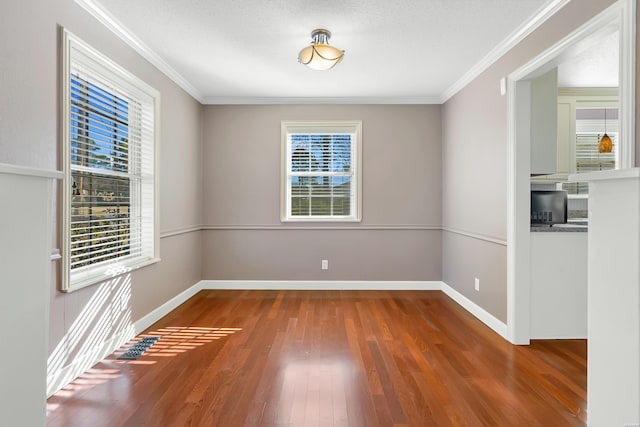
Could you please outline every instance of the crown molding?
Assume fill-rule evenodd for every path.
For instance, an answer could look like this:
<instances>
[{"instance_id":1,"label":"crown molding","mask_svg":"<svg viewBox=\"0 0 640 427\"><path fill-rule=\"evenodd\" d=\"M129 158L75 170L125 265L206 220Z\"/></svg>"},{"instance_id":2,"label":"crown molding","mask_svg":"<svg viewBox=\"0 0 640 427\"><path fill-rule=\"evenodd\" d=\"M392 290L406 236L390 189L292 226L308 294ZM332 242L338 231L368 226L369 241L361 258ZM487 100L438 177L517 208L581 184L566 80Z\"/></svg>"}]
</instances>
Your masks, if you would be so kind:
<instances>
[{"instance_id":1,"label":"crown molding","mask_svg":"<svg viewBox=\"0 0 640 427\"><path fill-rule=\"evenodd\" d=\"M112 15L101 5L96 0L74 0L78 5L84 9L106 27L142 56L195 99L202 103L204 98L201 92L142 41L130 30Z\"/></svg>"},{"instance_id":2,"label":"crown molding","mask_svg":"<svg viewBox=\"0 0 640 427\"><path fill-rule=\"evenodd\" d=\"M493 49L457 81L440 95L439 103L443 104L465 87L525 38L572 0L549 0L546 4L541 7L529 20L515 30L505 39Z\"/></svg>"},{"instance_id":3,"label":"crown molding","mask_svg":"<svg viewBox=\"0 0 640 427\"><path fill-rule=\"evenodd\" d=\"M173 81L203 105L273 105L296 104L389 104L404 105L443 104L466 86L527 36L572 0L550 0L533 15L529 20L514 31L450 87L438 96L386 97L229 97L205 96L195 87L125 26L112 15L96 0L75 0L75 2Z\"/></svg>"},{"instance_id":4,"label":"crown molding","mask_svg":"<svg viewBox=\"0 0 640 427\"><path fill-rule=\"evenodd\" d=\"M440 104L440 97L434 96L398 97L220 97L208 96L203 99L203 104L208 105L244 105L248 104L257 105L308 104L383 104L393 104L399 105L412 104Z\"/></svg>"}]
</instances>

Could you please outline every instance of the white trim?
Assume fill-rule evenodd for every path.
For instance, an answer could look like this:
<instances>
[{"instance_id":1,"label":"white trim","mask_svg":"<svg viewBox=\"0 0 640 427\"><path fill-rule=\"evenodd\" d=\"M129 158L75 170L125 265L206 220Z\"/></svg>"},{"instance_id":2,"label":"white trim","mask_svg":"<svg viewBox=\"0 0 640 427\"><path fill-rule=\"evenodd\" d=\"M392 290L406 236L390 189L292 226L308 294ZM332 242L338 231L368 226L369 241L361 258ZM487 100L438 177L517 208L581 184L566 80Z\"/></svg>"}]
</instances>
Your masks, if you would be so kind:
<instances>
[{"instance_id":1,"label":"white trim","mask_svg":"<svg viewBox=\"0 0 640 427\"><path fill-rule=\"evenodd\" d=\"M386 97L230 97L206 96L141 40L129 29L97 2L93 0L75 0L76 3L163 73L180 87L202 104L209 105L239 105L250 104L254 105L311 104L385 104L408 105L443 104L477 77L532 32L545 22L571 0L550 0L544 5L526 22L514 31L505 39L451 86L438 96Z\"/></svg>"},{"instance_id":2,"label":"white trim","mask_svg":"<svg viewBox=\"0 0 640 427\"><path fill-rule=\"evenodd\" d=\"M281 120L281 192L280 196L281 202L280 221L290 223L301 222L312 223L361 222L362 216L362 151L363 147L362 126L362 120ZM296 217L291 214L292 208L291 180L294 172L291 168L293 152L291 154L292 144L290 134L316 134L318 133L343 133L351 135L349 147L350 153L350 171L339 173L351 177L350 204L351 215L337 216L302 216ZM317 176L314 172L308 176Z\"/></svg>"},{"instance_id":3,"label":"white trim","mask_svg":"<svg viewBox=\"0 0 640 427\"><path fill-rule=\"evenodd\" d=\"M160 237L161 239L180 235L199 231L203 230L203 226L197 225L199 226L193 226L174 229L168 230L160 231Z\"/></svg>"},{"instance_id":4,"label":"white trim","mask_svg":"<svg viewBox=\"0 0 640 427\"><path fill-rule=\"evenodd\" d=\"M520 223L516 222L516 218L521 218L524 213L530 209L530 81L516 82L508 77L507 101L508 105L507 184L507 339L514 344L529 344L530 336L530 276L529 272L530 228L529 220ZM519 127L515 128L516 118L516 113ZM519 144L514 144L517 139Z\"/></svg>"},{"instance_id":5,"label":"white trim","mask_svg":"<svg viewBox=\"0 0 640 427\"><path fill-rule=\"evenodd\" d=\"M583 25L508 76L508 100L507 189L507 310L508 340L515 344L527 344L530 338L530 307L529 246L530 230L528 222L529 213L530 165L529 118L528 113L529 79L542 74L562 62L576 50L581 50L597 37L619 30L621 43L620 52L620 79L621 139L625 144L625 161L621 162L622 167L632 161L628 156L634 153L635 133L635 0L619 0Z\"/></svg>"},{"instance_id":6,"label":"white trim","mask_svg":"<svg viewBox=\"0 0 640 427\"><path fill-rule=\"evenodd\" d=\"M440 104L441 96L390 97L295 97L230 97L206 96L170 65L159 55L140 39L129 29L97 2L93 0L75 0L75 2L134 50L200 103L206 105L244 105L249 104L253 105L314 104L390 104L405 105Z\"/></svg>"},{"instance_id":7,"label":"white trim","mask_svg":"<svg viewBox=\"0 0 640 427\"><path fill-rule=\"evenodd\" d=\"M498 245L507 246L506 240L489 236L484 235L470 232L463 230L447 226L443 226L441 229L444 231L465 236L468 237L487 242L498 244Z\"/></svg>"},{"instance_id":8,"label":"white trim","mask_svg":"<svg viewBox=\"0 0 640 427\"><path fill-rule=\"evenodd\" d=\"M589 339L587 335L582 336L582 335L578 336L574 335L546 335L542 334L544 335L539 335L531 336L531 340L584 340Z\"/></svg>"},{"instance_id":9,"label":"white trim","mask_svg":"<svg viewBox=\"0 0 640 427\"><path fill-rule=\"evenodd\" d=\"M160 238L166 238L199 231L250 230L261 230L306 231L349 230L374 231L378 230L399 231L409 230L424 231L445 231L504 246L507 246L507 241L498 237L489 236L460 229L446 226L422 224L380 224L358 225L327 225L329 226L317 225L313 226L301 225L257 224L210 224L206 225L194 226L161 231Z\"/></svg>"},{"instance_id":10,"label":"white trim","mask_svg":"<svg viewBox=\"0 0 640 427\"><path fill-rule=\"evenodd\" d=\"M620 31L619 97L619 118L620 128L619 137L621 142L618 152L617 164L622 168L631 168L635 166L635 84L636 14L635 0L618 0L618 1L584 24L560 41L508 76L510 80L515 81L531 78L533 73L539 74L557 65L564 60L567 54L571 55L572 49L580 49L583 41L611 33L616 30Z\"/></svg>"},{"instance_id":11,"label":"white trim","mask_svg":"<svg viewBox=\"0 0 640 427\"><path fill-rule=\"evenodd\" d=\"M51 250L50 260L52 261L56 261L61 259L62 258L60 249L59 248L55 248Z\"/></svg>"},{"instance_id":12,"label":"white trim","mask_svg":"<svg viewBox=\"0 0 640 427\"><path fill-rule=\"evenodd\" d=\"M563 97L594 98L597 100L604 98L608 100L618 100L618 87L568 87L570 88L562 87L558 87L558 97Z\"/></svg>"},{"instance_id":13,"label":"white trim","mask_svg":"<svg viewBox=\"0 0 640 427\"><path fill-rule=\"evenodd\" d=\"M206 105L285 105L328 104L359 104L374 105L378 104L387 105L418 105L441 104L441 97L437 96L394 97L229 97L205 96L202 103Z\"/></svg>"},{"instance_id":14,"label":"white trim","mask_svg":"<svg viewBox=\"0 0 640 427\"><path fill-rule=\"evenodd\" d=\"M276 280L203 280L199 283L201 289L236 290L440 290L444 282L436 281L310 281Z\"/></svg>"},{"instance_id":15,"label":"white trim","mask_svg":"<svg viewBox=\"0 0 640 427\"><path fill-rule=\"evenodd\" d=\"M587 22L524 65L508 75L508 79L515 81L533 77L540 75L552 68L565 58L562 53L569 52L571 48L580 46L580 42L601 34L608 34L614 31L618 27L610 27L614 22L623 18L623 12L630 13L634 11L633 5L636 0L618 0L618 1ZM620 29L621 35L620 39L629 41L631 34L621 34L624 32L633 32L635 35L635 28L629 28L625 27Z\"/></svg>"},{"instance_id":16,"label":"white trim","mask_svg":"<svg viewBox=\"0 0 640 427\"><path fill-rule=\"evenodd\" d=\"M544 5L526 22L514 31L504 40L492 50L457 81L440 95L440 103L444 103L465 87L519 43L526 37L534 31L567 4L571 0L550 0Z\"/></svg>"},{"instance_id":17,"label":"white trim","mask_svg":"<svg viewBox=\"0 0 640 427\"><path fill-rule=\"evenodd\" d=\"M63 367L52 373L48 373L47 382L47 397L49 397L58 391L70 382L84 373L92 366L104 359L127 342L147 329L154 323L166 315L200 291L203 283L199 282L176 296L152 311L139 320L129 325L122 331L95 346L95 347L84 353L76 356L70 364Z\"/></svg>"},{"instance_id":18,"label":"white trim","mask_svg":"<svg viewBox=\"0 0 640 427\"><path fill-rule=\"evenodd\" d=\"M135 336L141 333L163 317L182 304L199 292L199 291L203 289L203 281L200 281L163 304L146 315L134 323Z\"/></svg>"},{"instance_id":19,"label":"white trim","mask_svg":"<svg viewBox=\"0 0 640 427\"><path fill-rule=\"evenodd\" d=\"M122 331L108 339L100 343L88 351L75 357L71 363L47 375L47 398L55 393L112 353L128 341L135 337L134 325L130 325Z\"/></svg>"},{"instance_id":20,"label":"white trim","mask_svg":"<svg viewBox=\"0 0 640 427\"><path fill-rule=\"evenodd\" d=\"M64 174L62 171L42 169L23 166L11 164L0 163L0 174L7 174L27 176L37 177L41 178L60 179L64 179Z\"/></svg>"},{"instance_id":21,"label":"white trim","mask_svg":"<svg viewBox=\"0 0 640 427\"><path fill-rule=\"evenodd\" d=\"M506 339L507 335L507 325L442 281L316 281L264 280L203 280L197 285L203 290L334 290L402 290L441 291L501 336Z\"/></svg>"},{"instance_id":22,"label":"white trim","mask_svg":"<svg viewBox=\"0 0 640 427\"><path fill-rule=\"evenodd\" d=\"M202 290L323 290L400 290L441 291L501 336L506 338L506 325L475 303L471 301L442 281L308 281L213 280L202 280L171 299L132 324L128 325L120 332L81 355L77 355L71 363L52 373L47 374L47 397L49 397L129 341L149 328L155 323Z\"/></svg>"},{"instance_id":23,"label":"white trim","mask_svg":"<svg viewBox=\"0 0 640 427\"><path fill-rule=\"evenodd\" d=\"M498 319L481 307L445 283L443 281L441 290L448 296L465 309L503 338L507 339L507 325Z\"/></svg>"},{"instance_id":24,"label":"white trim","mask_svg":"<svg viewBox=\"0 0 640 427\"><path fill-rule=\"evenodd\" d=\"M444 228L438 225L404 224L377 224L353 226L348 225L312 226L300 225L302 226L290 225L268 224L210 224L208 225L197 225L167 230L160 231L160 238L162 239L200 231L235 230L314 230L322 231L327 230L408 230L439 231L444 230ZM506 244L502 240L460 231L446 230L456 232L483 240L492 241L499 244Z\"/></svg>"},{"instance_id":25,"label":"white trim","mask_svg":"<svg viewBox=\"0 0 640 427\"><path fill-rule=\"evenodd\" d=\"M326 230L431 230L435 231L442 230L442 226L432 225L393 225L389 224L373 225L365 225L351 226L347 225L341 226L325 226L321 225L313 226L308 226L257 224L240 224L236 225L228 224L221 224L217 225L202 225L201 230L317 230L321 231Z\"/></svg>"},{"instance_id":26,"label":"white trim","mask_svg":"<svg viewBox=\"0 0 640 427\"><path fill-rule=\"evenodd\" d=\"M186 79L141 40L129 29L112 15L98 3L92 0L75 0L75 2L138 53L199 102L203 103L204 97L201 92L197 89Z\"/></svg>"},{"instance_id":27,"label":"white trim","mask_svg":"<svg viewBox=\"0 0 640 427\"><path fill-rule=\"evenodd\" d=\"M570 175L568 178L570 182L583 182L588 181L611 180L631 178L636 178L640 177L640 168L631 168L629 169L623 169L609 170Z\"/></svg>"},{"instance_id":28,"label":"white trim","mask_svg":"<svg viewBox=\"0 0 640 427\"><path fill-rule=\"evenodd\" d=\"M94 77L99 75L132 97L153 110L153 134L148 142L153 145L150 162L153 170L153 207L142 206L145 216L153 216L153 225L152 236L145 236L141 249L152 246L152 254L137 256L127 260L117 259L127 269L136 269L160 261L159 234L159 184L160 92L76 36L64 27L60 27L61 39L61 99L62 123L61 132L63 159L62 204L62 257L63 261L61 291L70 292L102 281L105 275L113 268L105 263L97 267L92 267L72 273L70 266L71 248L71 189L70 185L72 166L70 157L71 147L70 139L71 135L70 113L71 101L70 77L74 63L91 69ZM143 169L148 166L143 160L142 185L148 185L149 172ZM144 148L146 140L141 140L140 144Z\"/></svg>"},{"instance_id":29,"label":"white trim","mask_svg":"<svg viewBox=\"0 0 640 427\"><path fill-rule=\"evenodd\" d=\"M507 246L507 241L498 237L489 236L452 227L435 225L419 224L392 224L348 225L331 225L327 226L319 225L314 226L294 225L262 224L210 224L206 225L189 227L182 229L169 230L161 232L161 238L169 237L182 234L198 231L224 231L261 230L272 231L276 230L291 231L314 231L341 230L382 231L386 230L391 231L402 231L406 230L425 231L445 231L503 246Z\"/></svg>"},{"instance_id":30,"label":"white trim","mask_svg":"<svg viewBox=\"0 0 640 427\"><path fill-rule=\"evenodd\" d=\"M619 121L620 125L619 140L623 143L619 145L617 164L622 169L635 167L635 151L636 87L636 0L619 0L621 4L617 11L620 21L620 52L619 87L625 89L619 91Z\"/></svg>"}]
</instances>

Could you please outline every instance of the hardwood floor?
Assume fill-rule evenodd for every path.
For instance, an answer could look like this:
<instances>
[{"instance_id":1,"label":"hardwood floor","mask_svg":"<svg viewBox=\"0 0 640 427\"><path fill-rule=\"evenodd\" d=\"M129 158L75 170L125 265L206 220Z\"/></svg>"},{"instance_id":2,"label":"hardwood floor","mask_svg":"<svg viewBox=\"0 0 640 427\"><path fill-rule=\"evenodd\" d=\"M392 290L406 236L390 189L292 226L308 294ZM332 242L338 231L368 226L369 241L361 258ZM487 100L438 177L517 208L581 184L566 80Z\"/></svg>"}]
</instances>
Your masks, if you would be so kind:
<instances>
[{"instance_id":1,"label":"hardwood floor","mask_svg":"<svg viewBox=\"0 0 640 427\"><path fill-rule=\"evenodd\" d=\"M202 291L141 334L163 337L136 361L115 360L127 347L96 366L48 400L47 426L464 426L567 426L586 425L586 340L538 341L529 346L512 346L439 291Z\"/></svg>"}]
</instances>

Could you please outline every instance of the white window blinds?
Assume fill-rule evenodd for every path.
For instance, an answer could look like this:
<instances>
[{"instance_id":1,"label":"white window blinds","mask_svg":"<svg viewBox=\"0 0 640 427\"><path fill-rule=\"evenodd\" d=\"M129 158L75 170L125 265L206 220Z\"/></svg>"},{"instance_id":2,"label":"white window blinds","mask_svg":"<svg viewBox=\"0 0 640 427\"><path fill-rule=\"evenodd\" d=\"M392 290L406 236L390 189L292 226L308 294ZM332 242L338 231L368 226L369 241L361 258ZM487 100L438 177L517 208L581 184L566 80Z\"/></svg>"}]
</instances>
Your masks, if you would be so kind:
<instances>
[{"instance_id":1,"label":"white window blinds","mask_svg":"<svg viewBox=\"0 0 640 427\"><path fill-rule=\"evenodd\" d=\"M65 205L65 239L64 258L66 271L63 290L71 290L106 279L116 271L121 272L157 260L157 236L155 188L156 170L155 154L156 140L155 126L158 96L156 92L65 31L65 75L64 114L65 170L67 177L64 191Z\"/></svg>"},{"instance_id":2,"label":"white window blinds","mask_svg":"<svg viewBox=\"0 0 640 427\"><path fill-rule=\"evenodd\" d=\"M327 122L313 123L285 122L283 126L284 161L283 186L283 220L332 221L358 221L360 217L359 186L360 179L359 170L360 123Z\"/></svg>"},{"instance_id":3,"label":"white window blinds","mask_svg":"<svg viewBox=\"0 0 640 427\"><path fill-rule=\"evenodd\" d=\"M608 133L613 143L613 150L609 153L599 153L599 143L604 133L583 132L576 134L576 173L582 173L614 169L616 165L616 155L618 147L618 137L617 133ZM584 182L576 183L564 183L562 188L570 194L588 194L588 183Z\"/></svg>"}]
</instances>

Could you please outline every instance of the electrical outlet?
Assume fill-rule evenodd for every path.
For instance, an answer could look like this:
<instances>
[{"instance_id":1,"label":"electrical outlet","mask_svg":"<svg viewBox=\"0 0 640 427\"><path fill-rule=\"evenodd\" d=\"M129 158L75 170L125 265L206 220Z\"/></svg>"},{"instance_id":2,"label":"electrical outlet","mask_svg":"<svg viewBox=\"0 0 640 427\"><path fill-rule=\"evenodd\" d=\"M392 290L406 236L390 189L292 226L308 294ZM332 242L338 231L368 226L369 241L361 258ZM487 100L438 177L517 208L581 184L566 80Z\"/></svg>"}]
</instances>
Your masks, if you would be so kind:
<instances>
[{"instance_id":1,"label":"electrical outlet","mask_svg":"<svg viewBox=\"0 0 640 427\"><path fill-rule=\"evenodd\" d=\"M321 269L324 270L328 270L328 260L324 260L324 258L321 263Z\"/></svg>"},{"instance_id":2,"label":"electrical outlet","mask_svg":"<svg viewBox=\"0 0 640 427\"><path fill-rule=\"evenodd\" d=\"M478 291L480 290L480 282L479 278L475 278L475 290Z\"/></svg>"}]
</instances>

